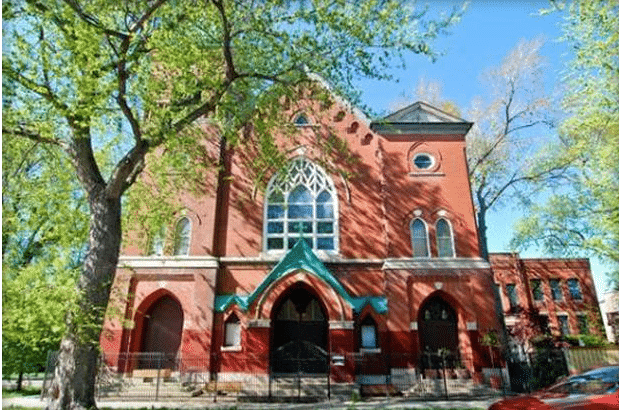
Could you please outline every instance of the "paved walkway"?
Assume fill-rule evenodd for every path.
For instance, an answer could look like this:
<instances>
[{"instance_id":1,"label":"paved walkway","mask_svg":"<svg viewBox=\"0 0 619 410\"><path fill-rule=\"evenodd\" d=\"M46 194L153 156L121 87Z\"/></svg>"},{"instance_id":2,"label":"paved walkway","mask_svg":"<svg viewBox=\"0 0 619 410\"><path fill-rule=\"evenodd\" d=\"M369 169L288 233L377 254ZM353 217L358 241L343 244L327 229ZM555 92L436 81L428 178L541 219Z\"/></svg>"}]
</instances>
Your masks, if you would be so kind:
<instances>
[{"instance_id":1,"label":"paved walkway","mask_svg":"<svg viewBox=\"0 0 619 410\"><path fill-rule=\"evenodd\" d=\"M211 403L204 401L181 402L167 401L154 402L150 401L114 401L102 400L97 403L99 408L122 409L172 408L177 409L226 409L235 408L241 410L261 410L265 409L278 410L317 410L322 409L345 410L404 409L421 409L425 408L446 409L487 409L490 404L498 400L497 397L466 400L434 401L421 401L406 399L376 400L364 402L347 402L335 401L319 403L303 404L279 403L238 403L234 402L220 403ZM2 403L3 408L14 406L33 408L45 408L45 402L41 400L39 396L26 396L28 397L3 398Z\"/></svg>"}]
</instances>

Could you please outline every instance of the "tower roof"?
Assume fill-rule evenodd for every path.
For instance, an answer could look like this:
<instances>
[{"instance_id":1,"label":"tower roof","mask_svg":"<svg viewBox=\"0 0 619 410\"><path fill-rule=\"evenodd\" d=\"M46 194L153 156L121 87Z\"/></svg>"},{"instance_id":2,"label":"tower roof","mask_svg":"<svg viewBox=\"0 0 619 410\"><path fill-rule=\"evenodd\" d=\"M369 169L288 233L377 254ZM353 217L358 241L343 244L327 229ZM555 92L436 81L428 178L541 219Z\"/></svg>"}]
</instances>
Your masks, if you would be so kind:
<instances>
[{"instance_id":1,"label":"tower roof","mask_svg":"<svg viewBox=\"0 0 619 410\"><path fill-rule=\"evenodd\" d=\"M466 134L473 124L451 114L445 112L422 101L418 101L393 113L378 121L372 122L370 126L372 130L380 134L388 135L401 134Z\"/></svg>"}]
</instances>

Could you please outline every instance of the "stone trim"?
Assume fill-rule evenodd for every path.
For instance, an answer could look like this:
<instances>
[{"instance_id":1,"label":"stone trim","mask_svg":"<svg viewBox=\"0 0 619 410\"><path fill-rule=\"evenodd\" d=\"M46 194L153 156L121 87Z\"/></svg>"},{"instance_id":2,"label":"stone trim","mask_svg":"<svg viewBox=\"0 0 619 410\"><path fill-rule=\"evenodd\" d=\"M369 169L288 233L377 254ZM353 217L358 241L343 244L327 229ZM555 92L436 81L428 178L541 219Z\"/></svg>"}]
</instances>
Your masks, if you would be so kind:
<instances>
[{"instance_id":1,"label":"stone trim","mask_svg":"<svg viewBox=\"0 0 619 410\"><path fill-rule=\"evenodd\" d=\"M270 324L271 320L269 319L256 319L248 321L247 326L249 328L270 328L271 326Z\"/></svg>"},{"instance_id":2,"label":"stone trim","mask_svg":"<svg viewBox=\"0 0 619 410\"><path fill-rule=\"evenodd\" d=\"M117 267L122 268L210 268L215 269L219 267L218 259L210 256L151 256L147 257L133 256L120 256Z\"/></svg>"},{"instance_id":3,"label":"stone trim","mask_svg":"<svg viewBox=\"0 0 619 410\"><path fill-rule=\"evenodd\" d=\"M410 323L410 330L414 331L418 331L418 323L417 321L413 321L411 322Z\"/></svg>"},{"instance_id":4,"label":"stone trim","mask_svg":"<svg viewBox=\"0 0 619 410\"><path fill-rule=\"evenodd\" d=\"M470 322L466 322L466 330L469 331L477 331L478 329L478 325L477 321L474 321Z\"/></svg>"},{"instance_id":5,"label":"stone trim","mask_svg":"<svg viewBox=\"0 0 619 410\"><path fill-rule=\"evenodd\" d=\"M331 330L342 329L346 330L350 330L354 329L354 321L340 321L332 320L334 321L329 321L329 329Z\"/></svg>"},{"instance_id":6,"label":"stone trim","mask_svg":"<svg viewBox=\"0 0 619 410\"><path fill-rule=\"evenodd\" d=\"M480 258L403 258L401 259L386 259L382 268L383 270L394 269L490 269L490 264L486 261Z\"/></svg>"},{"instance_id":7,"label":"stone trim","mask_svg":"<svg viewBox=\"0 0 619 410\"><path fill-rule=\"evenodd\" d=\"M240 345L236 345L232 346L221 346L220 351L223 352L241 352L242 350L242 346Z\"/></svg>"}]
</instances>

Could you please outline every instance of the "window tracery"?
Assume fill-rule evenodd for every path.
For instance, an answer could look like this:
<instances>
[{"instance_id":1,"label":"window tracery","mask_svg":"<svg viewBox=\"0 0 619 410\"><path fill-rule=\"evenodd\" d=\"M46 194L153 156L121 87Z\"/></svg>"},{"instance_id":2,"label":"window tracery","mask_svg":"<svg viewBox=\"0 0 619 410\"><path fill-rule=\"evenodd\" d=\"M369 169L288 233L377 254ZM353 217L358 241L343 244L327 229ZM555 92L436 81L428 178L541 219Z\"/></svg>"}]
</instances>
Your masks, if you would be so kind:
<instances>
[{"instance_id":1,"label":"window tracery","mask_svg":"<svg viewBox=\"0 0 619 410\"><path fill-rule=\"evenodd\" d=\"M330 178L320 167L303 157L299 157L291 161L286 168L278 173L271 179L266 192L264 237L265 237L265 251L290 250L298 240L302 238L315 250L333 251L337 249L337 198L334 186Z\"/></svg>"}]
</instances>

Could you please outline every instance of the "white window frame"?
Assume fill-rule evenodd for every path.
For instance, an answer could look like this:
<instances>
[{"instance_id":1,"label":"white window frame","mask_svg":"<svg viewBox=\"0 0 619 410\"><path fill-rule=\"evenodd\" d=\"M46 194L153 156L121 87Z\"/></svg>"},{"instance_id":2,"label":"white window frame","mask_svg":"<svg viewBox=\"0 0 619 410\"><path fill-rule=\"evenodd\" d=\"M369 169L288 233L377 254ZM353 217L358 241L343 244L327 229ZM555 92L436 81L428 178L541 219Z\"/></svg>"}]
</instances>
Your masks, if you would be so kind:
<instances>
[{"instance_id":1,"label":"white window frame","mask_svg":"<svg viewBox=\"0 0 619 410\"><path fill-rule=\"evenodd\" d=\"M282 254L288 252L289 248L288 244L291 238L296 239L302 237L312 239L312 248L316 253L335 254L339 253L339 208L337 192L330 176L318 165L303 156L299 156L291 160L282 171L277 172L268 183L264 198L263 215L263 252L270 254ZM302 219L296 222L311 221L312 225L312 232L298 235L294 232L289 232L289 223L296 221L289 219L287 207L289 194L300 185L308 189L312 197L312 218ZM280 218L268 218L269 198L272 192L280 191L283 195L284 215ZM333 213L332 218L317 218L317 198L324 190L330 194ZM319 238L333 238L333 249L318 249L318 242ZM283 233L268 233L269 222L283 222ZM317 231L319 222L332 223L333 232L328 234L322 234ZM270 238L283 238L283 249L269 249L268 242ZM291 175L290 170L300 171Z\"/></svg>"},{"instance_id":2,"label":"white window frame","mask_svg":"<svg viewBox=\"0 0 619 410\"><path fill-rule=\"evenodd\" d=\"M192 222L190 218L185 216L178 220L175 226L174 232L173 255L176 256L186 256L189 254L191 246L192 228ZM187 244L185 252L180 252L179 246L180 242L179 231L179 226L184 219L188 222L187 229Z\"/></svg>"},{"instance_id":3,"label":"white window frame","mask_svg":"<svg viewBox=\"0 0 619 410\"><path fill-rule=\"evenodd\" d=\"M436 221L435 226L435 231L437 250L437 257L442 258L456 258L455 245L455 239L452 224L448 219L441 217ZM441 245L440 247L438 232L438 225L440 221L444 221L447 225L450 234L450 238L451 256L441 256L440 253Z\"/></svg>"},{"instance_id":4,"label":"white window frame","mask_svg":"<svg viewBox=\"0 0 619 410\"><path fill-rule=\"evenodd\" d=\"M371 316L367 316L360 322L359 329L359 336L360 338L359 343L361 352L380 352L380 349L378 335L378 326L374 320ZM371 345L364 343L369 335L372 339L373 343Z\"/></svg>"},{"instance_id":5,"label":"white window frame","mask_svg":"<svg viewBox=\"0 0 619 410\"><path fill-rule=\"evenodd\" d=\"M240 319L235 315L233 314L228 317L224 323L224 336L222 349L227 350L236 350L240 349L241 345L241 332L242 332Z\"/></svg>"},{"instance_id":6,"label":"white window frame","mask_svg":"<svg viewBox=\"0 0 619 410\"><path fill-rule=\"evenodd\" d=\"M411 240L411 244L412 256L415 258L426 258L431 257L430 249L429 234L428 225L423 219L419 218L415 218L409 222L409 229ZM415 240L413 228L413 224L417 221L420 221L423 225L425 233L425 245L426 255L422 256L417 256L415 253Z\"/></svg>"}]
</instances>

